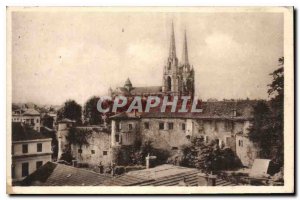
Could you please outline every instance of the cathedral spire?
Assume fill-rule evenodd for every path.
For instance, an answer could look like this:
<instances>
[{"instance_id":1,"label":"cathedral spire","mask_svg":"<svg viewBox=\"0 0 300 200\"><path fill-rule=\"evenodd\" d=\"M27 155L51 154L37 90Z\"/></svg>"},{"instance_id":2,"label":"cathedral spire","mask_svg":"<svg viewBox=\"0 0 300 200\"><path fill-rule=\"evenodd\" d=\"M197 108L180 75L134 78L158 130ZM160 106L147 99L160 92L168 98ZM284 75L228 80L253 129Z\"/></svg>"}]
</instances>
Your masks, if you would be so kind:
<instances>
[{"instance_id":1,"label":"cathedral spire","mask_svg":"<svg viewBox=\"0 0 300 200\"><path fill-rule=\"evenodd\" d=\"M171 32L170 45L169 54L169 58L172 59L176 58L176 51L175 40L174 27L173 22L172 20Z\"/></svg>"},{"instance_id":2,"label":"cathedral spire","mask_svg":"<svg viewBox=\"0 0 300 200\"><path fill-rule=\"evenodd\" d=\"M188 66L189 64L188 53L187 40L186 31L185 29L184 36L184 40L183 51L183 55L182 59L183 65Z\"/></svg>"}]
</instances>

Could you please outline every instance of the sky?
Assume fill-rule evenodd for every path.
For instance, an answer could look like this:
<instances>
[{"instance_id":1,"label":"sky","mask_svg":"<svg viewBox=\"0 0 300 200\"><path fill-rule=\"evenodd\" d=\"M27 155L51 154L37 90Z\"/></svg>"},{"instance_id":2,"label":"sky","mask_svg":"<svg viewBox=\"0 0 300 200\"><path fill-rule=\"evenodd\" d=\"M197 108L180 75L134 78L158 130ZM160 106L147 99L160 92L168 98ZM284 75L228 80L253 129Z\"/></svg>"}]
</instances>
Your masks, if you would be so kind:
<instances>
[{"instance_id":1,"label":"sky","mask_svg":"<svg viewBox=\"0 0 300 200\"><path fill-rule=\"evenodd\" d=\"M177 58L181 61L182 55L184 28L187 32L188 49L190 64L195 68L195 80L196 96L204 100L211 98L224 99L235 99L239 98L262 99L268 98L267 92L268 86L272 79L268 74L278 68L278 58L283 56L283 15L279 13L241 13L159 12L65 12L61 11L53 12L19 12L12 12L12 101L18 103L33 102L39 104L45 104L60 105L68 99L73 99L82 104L92 96L107 95L109 87L115 88L123 85L128 76L134 86L157 86L162 85L163 68L168 56L170 37L171 21L174 21Z\"/></svg>"}]
</instances>

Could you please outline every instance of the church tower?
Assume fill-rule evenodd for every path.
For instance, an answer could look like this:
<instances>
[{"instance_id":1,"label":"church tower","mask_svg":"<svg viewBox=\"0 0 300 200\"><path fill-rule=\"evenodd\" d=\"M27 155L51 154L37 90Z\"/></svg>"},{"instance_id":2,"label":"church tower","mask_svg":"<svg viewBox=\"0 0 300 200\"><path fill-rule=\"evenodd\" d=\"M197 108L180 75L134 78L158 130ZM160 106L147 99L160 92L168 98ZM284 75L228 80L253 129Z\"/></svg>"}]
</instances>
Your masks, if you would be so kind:
<instances>
[{"instance_id":1,"label":"church tower","mask_svg":"<svg viewBox=\"0 0 300 200\"><path fill-rule=\"evenodd\" d=\"M166 64L164 68L163 80L163 84L162 91L169 94L178 94L180 91L179 87L180 87L179 79L180 79L178 72L178 59L176 56L176 48L175 41L174 26L172 21L171 30L170 44L169 51L169 55Z\"/></svg>"},{"instance_id":2,"label":"church tower","mask_svg":"<svg viewBox=\"0 0 300 200\"><path fill-rule=\"evenodd\" d=\"M182 76L182 94L187 95L194 96L194 89L195 91L194 82L194 70L192 66L190 66L189 61L188 55L188 51L187 38L186 31L185 29L184 36L184 40L182 56L182 62L180 68L180 69Z\"/></svg>"},{"instance_id":3,"label":"church tower","mask_svg":"<svg viewBox=\"0 0 300 200\"><path fill-rule=\"evenodd\" d=\"M165 67L164 65L163 83L162 92L173 95L188 95L193 97L194 93L194 71L192 67L189 63L188 54L188 49L186 32L185 30L184 37L182 62L179 66L178 59L176 56L176 48L175 41L174 26L172 21L171 29L170 44L169 51L169 55Z\"/></svg>"}]
</instances>

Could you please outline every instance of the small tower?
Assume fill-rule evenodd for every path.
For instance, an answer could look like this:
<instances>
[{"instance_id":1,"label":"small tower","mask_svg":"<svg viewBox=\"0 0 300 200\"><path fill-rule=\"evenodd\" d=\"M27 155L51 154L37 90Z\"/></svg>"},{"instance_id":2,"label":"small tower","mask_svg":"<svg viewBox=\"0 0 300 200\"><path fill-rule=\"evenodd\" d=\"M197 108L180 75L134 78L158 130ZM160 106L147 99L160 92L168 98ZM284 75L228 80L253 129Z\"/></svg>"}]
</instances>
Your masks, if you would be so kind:
<instances>
[{"instance_id":1,"label":"small tower","mask_svg":"<svg viewBox=\"0 0 300 200\"><path fill-rule=\"evenodd\" d=\"M132 88L132 84L129 78L125 81L124 88L126 88L129 92Z\"/></svg>"}]
</instances>

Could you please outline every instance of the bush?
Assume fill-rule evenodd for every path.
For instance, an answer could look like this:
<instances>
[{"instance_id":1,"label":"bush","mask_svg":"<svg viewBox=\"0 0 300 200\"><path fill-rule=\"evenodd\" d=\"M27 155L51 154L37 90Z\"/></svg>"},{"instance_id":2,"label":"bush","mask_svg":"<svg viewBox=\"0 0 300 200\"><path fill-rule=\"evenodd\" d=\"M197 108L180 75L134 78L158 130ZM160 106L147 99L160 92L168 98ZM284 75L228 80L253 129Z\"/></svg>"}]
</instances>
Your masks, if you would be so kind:
<instances>
[{"instance_id":1,"label":"bush","mask_svg":"<svg viewBox=\"0 0 300 200\"><path fill-rule=\"evenodd\" d=\"M234 152L230 148L220 149L217 143L213 140L209 145L205 144L202 138L194 138L190 145L186 145L181 148L182 154L179 159L180 161L180 165L187 167L194 167L202 170L206 172L216 171L223 170L230 170L235 169L241 166L241 162Z\"/></svg>"}]
</instances>

